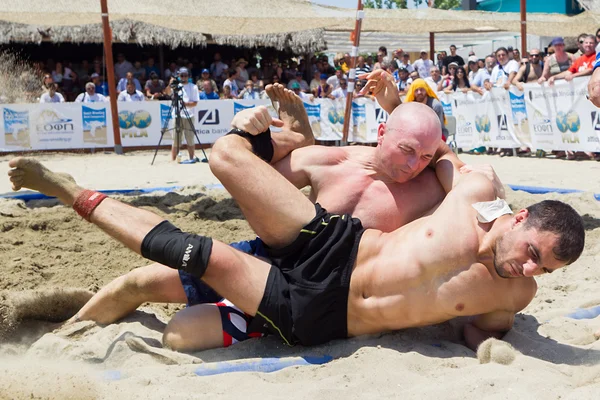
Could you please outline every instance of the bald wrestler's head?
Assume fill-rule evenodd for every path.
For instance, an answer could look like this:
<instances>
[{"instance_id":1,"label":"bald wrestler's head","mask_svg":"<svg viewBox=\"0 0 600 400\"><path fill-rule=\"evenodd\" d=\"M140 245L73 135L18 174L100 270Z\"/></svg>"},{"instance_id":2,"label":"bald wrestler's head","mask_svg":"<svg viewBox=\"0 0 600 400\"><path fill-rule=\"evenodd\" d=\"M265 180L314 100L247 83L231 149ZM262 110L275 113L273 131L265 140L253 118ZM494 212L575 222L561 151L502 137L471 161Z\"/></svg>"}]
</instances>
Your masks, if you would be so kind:
<instances>
[{"instance_id":1,"label":"bald wrestler's head","mask_svg":"<svg viewBox=\"0 0 600 400\"><path fill-rule=\"evenodd\" d=\"M399 105L389 117L387 123L381 124L378 129L377 164L380 171L399 183L405 182L415 177L429 164L439 145L442 137L440 122L435 112L429 106L415 102L410 102Z\"/></svg>"}]
</instances>

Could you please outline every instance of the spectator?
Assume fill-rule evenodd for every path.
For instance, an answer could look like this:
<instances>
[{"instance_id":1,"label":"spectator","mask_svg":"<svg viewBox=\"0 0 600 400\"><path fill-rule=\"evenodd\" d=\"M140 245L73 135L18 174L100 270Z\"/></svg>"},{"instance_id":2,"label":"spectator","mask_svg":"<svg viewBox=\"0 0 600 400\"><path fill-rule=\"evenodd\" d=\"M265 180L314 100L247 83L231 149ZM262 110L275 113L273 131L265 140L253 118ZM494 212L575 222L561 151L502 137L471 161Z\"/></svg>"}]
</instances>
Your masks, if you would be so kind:
<instances>
[{"instance_id":1,"label":"spectator","mask_svg":"<svg viewBox=\"0 0 600 400\"><path fill-rule=\"evenodd\" d=\"M565 52L565 47L563 37L557 37L552 40L551 45L552 48L548 50L549 54L544 61L544 66L542 75L537 82L541 84L551 77L559 74L569 69L574 61L573 56L569 53Z\"/></svg>"},{"instance_id":2,"label":"spectator","mask_svg":"<svg viewBox=\"0 0 600 400\"><path fill-rule=\"evenodd\" d=\"M445 65L447 69L449 65L449 64L453 62L457 64L459 65L457 66L464 66L465 64L464 59L460 56L456 54L456 50L457 50L456 46L453 44L449 47L451 55L445 57L444 60L444 67Z\"/></svg>"},{"instance_id":3,"label":"spectator","mask_svg":"<svg viewBox=\"0 0 600 400\"><path fill-rule=\"evenodd\" d=\"M202 84L206 81L209 81L212 87L212 92L214 92L218 94L218 89L217 84L212 78L211 80L210 71L207 69L202 69L200 79L198 80L197 85L200 91L204 91L204 84Z\"/></svg>"},{"instance_id":4,"label":"spectator","mask_svg":"<svg viewBox=\"0 0 600 400\"><path fill-rule=\"evenodd\" d=\"M189 160L199 161L195 156L195 138L194 122L195 108L199 99L199 94L198 87L193 83L189 82L189 71L185 68L180 68L178 72L181 82L181 99L183 100L185 108L181 113L181 117L188 120L183 122L183 134L185 137L189 156ZM176 146L175 139L171 149L171 158L174 162L178 156ZM171 84L175 81L172 77L171 80L165 91L170 96L172 92ZM175 117L173 114L173 121Z\"/></svg>"},{"instance_id":5,"label":"spectator","mask_svg":"<svg viewBox=\"0 0 600 400\"><path fill-rule=\"evenodd\" d=\"M231 86L227 85L229 86L223 86L223 92L221 96L222 99L237 99L237 96L232 95L232 91Z\"/></svg>"},{"instance_id":6,"label":"spectator","mask_svg":"<svg viewBox=\"0 0 600 400\"><path fill-rule=\"evenodd\" d=\"M291 82L290 89L298 96L304 101L311 102L313 101L314 97L312 94L308 94L302 91L301 88L300 84L295 80Z\"/></svg>"},{"instance_id":7,"label":"spectator","mask_svg":"<svg viewBox=\"0 0 600 400\"><path fill-rule=\"evenodd\" d=\"M416 79L411 85L406 96L405 101L406 102L416 101L425 104L434 110L439 117L442 130L442 139L445 140L448 135L448 132L445 126L445 117L443 107L436 94L426 82L422 79Z\"/></svg>"},{"instance_id":8,"label":"spectator","mask_svg":"<svg viewBox=\"0 0 600 400\"><path fill-rule=\"evenodd\" d=\"M412 65L410 61L410 56L408 53L404 53L402 57L402 61L397 63L398 68L402 68L402 67L406 68L409 73L411 73L415 70Z\"/></svg>"},{"instance_id":9,"label":"spectator","mask_svg":"<svg viewBox=\"0 0 600 400\"><path fill-rule=\"evenodd\" d=\"M589 35L585 33L583 33L578 36L577 41L578 50L573 55L573 61L574 61L578 58L584 54L583 45L585 37Z\"/></svg>"},{"instance_id":10,"label":"spectator","mask_svg":"<svg viewBox=\"0 0 600 400\"><path fill-rule=\"evenodd\" d=\"M420 78L420 77L417 71L414 71L409 74L409 85L413 81Z\"/></svg>"},{"instance_id":11,"label":"spectator","mask_svg":"<svg viewBox=\"0 0 600 400\"><path fill-rule=\"evenodd\" d=\"M165 90L165 85L164 81L160 79L156 71L151 71L148 80L145 85L145 91L147 99L156 100L162 100L166 99Z\"/></svg>"},{"instance_id":12,"label":"spectator","mask_svg":"<svg viewBox=\"0 0 600 400\"><path fill-rule=\"evenodd\" d=\"M436 65L438 68L441 74L444 75L446 74L446 66L445 61L446 53L445 51L441 51L441 52L437 54L437 61Z\"/></svg>"},{"instance_id":13,"label":"spectator","mask_svg":"<svg viewBox=\"0 0 600 400\"><path fill-rule=\"evenodd\" d=\"M371 72L371 68L366 64L365 59L363 56L359 56L357 60L356 72L356 76Z\"/></svg>"},{"instance_id":14,"label":"spectator","mask_svg":"<svg viewBox=\"0 0 600 400\"><path fill-rule=\"evenodd\" d=\"M387 51L385 47L381 46L377 54L377 60L373 66L373 70L380 69L382 69L382 63L387 60ZM381 50L384 49L384 51Z\"/></svg>"},{"instance_id":15,"label":"spectator","mask_svg":"<svg viewBox=\"0 0 600 400\"><path fill-rule=\"evenodd\" d=\"M226 72L228 68L226 64L221 61L221 56L218 52L213 55L213 62L210 66L210 70L212 78L219 84L226 79Z\"/></svg>"},{"instance_id":16,"label":"spectator","mask_svg":"<svg viewBox=\"0 0 600 400\"><path fill-rule=\"evenodd\" d=\"M412 66L418 73L420 77L425 79L430 76L430 72L432 65L433 67L433 62L428 58L428 54L426 50L422 49L420 52L420 58L414 62Z\"/></svg>"},{"instance_id":17,"label":"spectator","mask_svg":"<svg viewBox=\"0 0 600 400\"><path fill-rule=\"evenodd\" d=\"M409 79L409 73L406 67L402 66L404 67L399 68L398 71L398 78L397 85L401 96L406 94L407 91L410 84Z\"/></svg>"},{"instance_id":18,"label":"spectator","mask_svg":"<svg viewBox=\"0 0 600 400\"><path fill-rule=\"evenodd\" d=\"M335 75L332 76L327 79L327 83L334 89L331 90L334 90L340 87L339 81L343 78L347 78L346 77L341 69L339 66L335 68Z\"/></svg>"},{"instance_id":19,"label":"spectator","mask_svg":"<svg viewBox=\"0 0 600 400\"><path fill-rule=\"evenodd\" d=\"M373 57L369 55L366 59L365 62L366 66L372 71L374 67L374 64Z\"/></svg>"},{"instance_id":20,"label":"spectator","mask_svg":"<svg viewBox=\"0 0 600 400\"><path fill-rule=\"evenodd\" d=\"M563 79L570 81L575 77L591 75L593 70L593 66L595 61L595 37L591 35L587 35L584 39L583 44L583 48L584 54L573 62L569 69L556 75L552 76L548 79L548 84L552 85L556 79Z\"/></svg>"},{"instance_id":21,"label":"spectator","mask_svg":"<svg viewBox=\"0 0 600 400\"><path fill-rule=\"evenodd\" d=\"M129 80L126 84L126 90L121 92L118 96L117 101L122 102L138 102L145 101L145 97L143 93L135 88L136 86L133 80Z\"/></svg>"},{"instance_id":22,"label":"spectator","mask_svg":"<svg viewBox=\"0 0 600 400\"><path fill-rule=\"evenodd\" d=\"M252 80L247 80L244 89L242 90L238 96L239 99L249 100L253 100L260 99L260 92L256 89L254 84Z\"/></svg>"},{"instance_id":23,"label":"spectator","mask_svg":"<svg viewBox=\"0 0 600 400\"><path fill-rule=\"evenodd\" d=\"M507 54L508 60L513 60L514 58L514 50L512 46L509 46L505 49L507 49Z\"/></svg>"},{"instance_id":24,"label":"spectator","mask_svg":"<svg viewBox=\"0 0 600 400\"><path fill-rule=\"evenodd\" d=\"M255 70L250 73L250 80L253 82L255 89L262 93L264 90L265 85L263 80L259 79L259 70Z\"/></svg>"},{"instance_id":25,"label":"spectator","mask_svg":"<svg viewBox=\"0 0 600 400\"><path fill-rule=\"evenodd\" d=\"M470 81L471 89L483 96L483 89L485 85L485 82L491 80L491 73L493 69L496 64L496 58L492 55L488 55L485 59L483 68L479 68L477 72L472 81Z\"/></svg>"},{"instance_id":26,"label":"spectator","mask_svg":"<svg viewBox=\"0 0 600 400\"><path fill-rule=\"evenodd\" d=\"M479 66L478 60L476 56L469 56L468 59L468 70L469 68L468 77L468 78L471 84L477 74L480 67Z\"/></svg>"},{"instance_id":27,"label":"spectator","mask_svg":"<svg viewBox=\"0 0 600 400\"><path fill-rule=\"evenodd\" d=\"M513 55L513 59L519 63L521 62L521 57L520 52L518 48L514 48L512 53Z\"/></svg>"},{"instance_id":28,"label":"spectator","mask_svg":"<svg viewBox=\"0 0 600 400\"><path fill-rule=\"evenodd\" d=\"M43 75L42 82L42 90L44 91L48 91L52 85L56 84L55 83L52 77L52 74L47 73Z\"/></svg>"},{"instance_id":29,"label":"spectator","mask_svg":"<svg viewBox=\"0 0 600 400\"><path fill-rule=\"evenodd\" d=\"M95 92L104 96L108 96L109 95L109 91L108 84L104 81L103 76L100 75L96 73L91 74L92 82L93 82L95 86Z\"/></svg>"},{"instance_id":30,"label":"spectator","mask_svg":"<svg viewBox=\"0 0 600 400\"><path fill-rule=\"evenodd\" d=\"M600 28L598 29L597 30L595 36L596 39L596 43L600 43Z\"/></svg>"},{"instance_id":31,"label":"spectator","mask_svg":"<svg viewBox=\"0 0 600 400\"><path fill-rule=\"evenodd\" d=\"M445 91L446 93L450 93L458 91L461 91L466 94L470 89L470 84L464 67L458 67L454 76L451 87L447 88Z\"/></svg>"},{"instance_id":32,"label":"spectator","mask_svg":"<svg viewBox=\"0 0 600 400\"><path fill-rule=\"evenodd\" d=\"M265 83L271 83L271 79L275 72L275 71L270 60L262 60L261 63L261 72L262 78L266 81L268 81Z\"/></svg>"},{"instance_id":33,"label":"spectator","mask_svg":"<svg viewBox=\"0 0 600 400\"><path fill-rule=\"evenodd\" d=\"M350 69L351 61L351 57L349 53L345 53L341 62L340 65L344 74L348 74L348 73Z\"/></svg>"},{"instance_id":34,"label":"spectator","mask_svg":"<svg viewBox=\"0 0 600 400\"><path fill-rule=\"evenodd\" d=\"M234 98L237 98L239 94L239 89L237 83L238 72L234 69L228 71L228 77L223 84L223 88L228 87L230 88L231 94Z\"/></svg>"},{"instance_id":35,"label":"spectator","mask_svg":"<svg viewBox=\"0 0 600 400\"><path fill-rule=\"evenodd\" d=\"M247 70L246 71L246 67L248 63L244 58L240 58L237 62L236 65L236 69L238 73L236 77L236 81L237 85L238 88L243 87L249 79L249 74Z\"/></svg>"},{"instance_id":36,"label":"spectator","mask_svg":"<svg viewBox=\"0 0 600 400\"><path fill-rule=\"evenodd\" d=\"M77 75L72 71L71 64L68 60L64 60L64 70L62 80L62 86L63 92L67 95L73 91L77 77Z\"/></svg>"},{"instance_id":37,"label":"spectator","mask_svg":"<svg viewBox=\"0 0 600 400\"><path fill-rule=\"evenodd\" d=\"M508 49L501 47L497 49L495 54L498 62L496 66L493 68L490 79L486 82L484 84L487 90L490 90L492 86L503 87L508 90L519 69L519 65L517 61L508 59Z\"/></svg>"},{"instance_id":38,"label":"spectator","mask_svg":"<svg viewBox=\"0 0 600 400\"><path fill-rule=\"evenodd\" d=\"M341 98L346 99L347 93L347 81L345 77L343 77L339 79L339 86L336 90L335 88L331 93L329 97L332 99L337 99Z\"/></svg>"},{"instance_id":39,"label":"spectator","mask_svg":"<svg viewBox=\"0 0 600 400\"><path fill-rule=\"evenodd\" d=\"M133 73L133 77L139 81L137 82L145 82L146 78L146 69L142 66L140 61L135 61L134 64Z\"/></svg>"},{"instance_id":40,"label":"spectator","mask_svg":"<svg viewBox=\"0 0 600 400\"><path fill-rule=\"evenodd\" d=\"M133 81L135 85L136 90L141 92L142 88L140 82L133 76L133 72L127 72L124 78L121 78L117 86L117 94L119 94L124 91L126 90L126 86L128 81Z\"/></svg>"},{"instance_id":41,"label":"spectator","mask_svg":"<svg viewBox=\"0 0 600 400\"><path fill-rule=\"evenodd\" d=\"M427 84L429 85L433 92L437 92L438 90L438 85L441 84L442 80L442 75L441 77L440 69L436 66L432 66L430 70L430 76L424 79Z\"/></svg>"},{"instance_id":42,"label":"spectator","mask_svg":"<svg viewBox=\"0 0 600 400\"><path fill-rule=\"evenodd\" d=\"M57 62L55 65L55 69L52 72L52 80L60 86L62 86L63 76L64 78L64 73L63 66L61 62Z\"/></svg>"},{"instance_id":43,"label":"spectator","mask_svg":"<svg viewBox=\"0 0 600 400\"><path fill-rule=\"evenodd\" d=\"M328 78L327 74L323 73L320 77L320 84L317 88L313 93L316 98L328 98L331 93L333 89L333 87L327 82Z\"/></svg>"},{"instance_id":44,"label":"spectator","mask_svg":"<svg viewBox=\"0 0 600 400\"><path fill-rule=\"evenodd\" d=\"M199 99L202 100L219 100L220 97L219 97L218 93L213 90L213 86L211 82L215 82L210 79L201 82L202 86L202 90L199 94Z\"/></svg>"},{"instance_id":45,"label":"spectator","mask_svg":"<svg viewBox=\"0 0 600 400\"><path fill-rule=\"evenodd\" d=\"M302 73L300 72L296 72L296 75L294 80L290 81L289 85L288 83L288 89L292 89L291 85L295 82L299 84L302 91L304 92L308 92L310 88L308 84L305 80L302 79Z\"/></svg>"},{"instance_id":46,"label":"spectator","mask_svg":"<svg viewBox=\"0 0 600 400\"><path fill-rule=\"evenodd\" d=\"M448 74L442 77L441 85L438 85L438 91L441 91L452 86L452 83L454 79L456 72L459 67L458 63L452 62L447 65Z\"/></svg>"},{"instance_id":47,"label":"spectator","mask_svg":"<svg viewBox=\"0 0 600 400\"><path fill-rule=\"evenodd\" d=\"M48 91L43 93L40 98L40 103L64 103L65 101L64 97L59 93L57 92L58 88L57 83L53 83L48 86Z\"/></svg>"},{"instance_id":48,"label":"spectator","mask_svg":"<svg viewBox=\"0 0 600 400\"><path fill-rule=\"evenodd\" d=\"M170 66L164 71L163 75L166 81L167 80L169 79L176 73L177 69L177 64L174 62L172 62L168 65Z\"/></svg>"},{"instance_id":49,"label":"spectator","mask_svg":"<svg viewBox=\"0 0 600 400\"><path fill-rule=\"evenodd\" d=\"M160 69L155 64L155 59L151 57L147 59L145 70L146 75L145 76L150 78L152 72L155 72L158 77L160 78Z\"/></svg>"},{"instance_id":50,"label":"spectator","mask_svg":"<svg viewBox=\"0 0 600 400\"><path fill-rule=\"evenodd\" d=\"M314 93L314 92L319 85L320 83L320 73L318 70L314 72L313 77L313 78L310 83L309 87L310 93Z\"/></svg>"},{"instance_id":51,"label":"spectator","mask_svg":"<svg viewBox=\"0 0 600 400\"><path fill-rule=\"evenodd\" d=\"M119 53L117 56L117 60L118 60L114 67L115 71L116 79L120 80L126 77L127 73L133 71L133 65L128 61L126 59L123 53Z\"/></svg>"},{"instance_id":52,"label":"spectator","mask_svg":"<svg viewBox=\"0 0 600 400\"><path fill-rule=\"evenodd\" d=\"M97 93L95 89L96 85L92 82L88 82L85 86L85 92L78 95L75 102L80 103L106 102L108 101L108 98L101 94Z\"/></svg>"},{"instance_id":53,"label":"spectator","mask_svg":"<svg viewBox=\"0 0 600 400\"><path fill-rule=\"evenodd\" d=\"M521 91L523 91L523 87L522 83L535 82L542 76L543 69L540 63L541 59L541 54L539 49L534 48L530 52L529 57L525 63L521 66L512 83Z\"/></svg>"}]
</instances>

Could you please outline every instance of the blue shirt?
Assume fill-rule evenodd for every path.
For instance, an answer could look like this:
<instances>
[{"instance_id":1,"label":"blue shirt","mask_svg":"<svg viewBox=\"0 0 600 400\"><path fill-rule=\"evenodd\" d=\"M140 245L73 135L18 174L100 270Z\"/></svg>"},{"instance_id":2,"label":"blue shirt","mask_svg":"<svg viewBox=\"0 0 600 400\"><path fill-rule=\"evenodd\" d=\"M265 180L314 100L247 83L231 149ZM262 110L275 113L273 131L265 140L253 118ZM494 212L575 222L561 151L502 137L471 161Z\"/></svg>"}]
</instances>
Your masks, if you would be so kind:
<instances>
[{"instance_id":1,"label":"blue shirt","mask_svg":"<svg viewBox=\"0 0 600 400\"><path fill-rule=\"evenodd\" d=\"M593 68L594 70L600 66L600 51L597 51L596 55L596 59L593 65Z\"/></svg>"},{"instance_id":2,"label":"blue shirt","mask_svg":"<svg viewBox=\"0 0 600 400\"><path fill-rule=\"evenodd\" d=\"M105 96L108 96L109 94L109 90L108 86L106 82L102 82L100 85L96 85L96 87L95 92L101 94Z\"/></svg>"},{"instance_id":3,"label":"blue shirt","mask_svg":"<svg viewBox=\"0 0 600 400\"><path fill-rule=\"evenodd\" d=\"M209 94L207 94L204 92L200 92L199 96L200 100L219 100L219 95L213 91Z\"/></svg>"}]
</instances>

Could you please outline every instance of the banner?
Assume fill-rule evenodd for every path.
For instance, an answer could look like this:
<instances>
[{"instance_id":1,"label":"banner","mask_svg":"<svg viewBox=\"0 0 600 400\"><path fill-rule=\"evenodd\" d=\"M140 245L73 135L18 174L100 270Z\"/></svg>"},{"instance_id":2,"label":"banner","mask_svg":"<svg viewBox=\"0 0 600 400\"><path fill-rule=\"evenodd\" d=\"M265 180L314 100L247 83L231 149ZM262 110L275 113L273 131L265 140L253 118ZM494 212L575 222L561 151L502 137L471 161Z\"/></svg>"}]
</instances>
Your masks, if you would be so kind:
<instances>
[{"instance_id":1,"label":"banner","mask_svg":"<svg viewBox=\"0 0 600 400\"><path fill-rule=\"evenodd\" d=\"M563 80L557 81L554 86L531 84L525 84L523 93L513 86L508 91L502 88L495 88L480 95L474 92L437 93L447 116L456 119L456 140L458 147L468 150L482 146L506 148L528 147L534 149L600 152L600 111L586 99L588 76L568 82ZM49 104L0 105L2 120L0 124L0 152L71 149L101 147L113 147L114 140L109 103L55 103ZM118 102L118 116L121 140L124 147L153 147L158 144L163 130L162 144L171 145L173 138L174 120L170 102ZM262 105L266 106L272 116L276 118L277 112L268 99L262 100L204 100L198 102L191 115L198 138L203 145L213 143L230 130L230 124L235 114L242 110ZM345 99L315 99L303 102L315 139L323 141L342 141L343 134ZM379 125L387 122L388 115L375 100L367 97L353 99L350 120L348 142L377 143Z\"/></svg>"}]
</instances>

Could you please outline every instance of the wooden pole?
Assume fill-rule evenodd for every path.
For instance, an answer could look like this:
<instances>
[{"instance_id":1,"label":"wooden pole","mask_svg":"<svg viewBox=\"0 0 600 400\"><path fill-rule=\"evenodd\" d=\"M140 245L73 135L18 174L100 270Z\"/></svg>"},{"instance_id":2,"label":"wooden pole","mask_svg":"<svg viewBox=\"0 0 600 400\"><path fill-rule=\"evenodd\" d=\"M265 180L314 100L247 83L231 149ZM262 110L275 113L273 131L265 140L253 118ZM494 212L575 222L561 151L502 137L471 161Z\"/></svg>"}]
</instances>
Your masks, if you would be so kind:
<instances>
[{"instance_id":1,"label":"wooden pole","mask_svg":"<svg viewBox=\"0 0 600 400\"><path fill-rule=\"evenodd\" d=\"M103 28L104 46L106 61L107 78L109 90L109 96L111 111L113 128L114 142L114 149L116 154L123 154L123 150L121 142L119 123L118 119L117 96L115 82L115 77L113 56L112 49L112 32L109 23L109 17L108 13L107 0L100 0L101 6L101 12Z\"/></svg>"},{"instance_id":2,"label":"wooden pole","mask_svg":"<svg viewBox=\"0 0 600 400\"><path fill-rule=\"evenodd\" d=\"M437 65L435 58L435 34L434 32L430 32L429 35L429 41L430 53L429 57L431 61L432 61L434 65Z\"/></svg>"},{"instance_id":3,"label":"wooden pole","mask_svg":"<svg viewBox=\"0 0 600 400\"><path fill-rule=\"evenodd\" d=\"M361 27L362 19L364 18L364 14L362 0L358 0L355 28L353 32L353 45L351 53L351 63L349 71L347 92L346 101L346 106L344 116L344 118L342 145L346 145L347 143L350 123L352 102L356 78L356 64L360 40Z\"/></svg>"},{"instance_id":4,"label":"wooden pole","mask_svg":"<svg viewBox=\"0 0 600 400\"><path fill-rule=\"evenodd\" d=\"M521 30L521 53L522 57L525 57L527 50L527 33L526 10L526 0L520 0L520 8Z\"/></svg>"}]
</instances>

